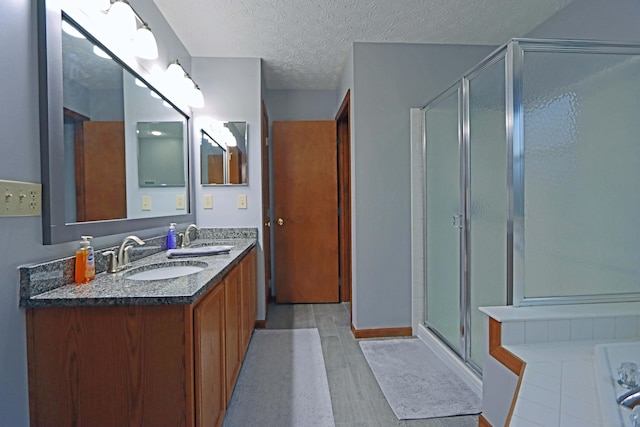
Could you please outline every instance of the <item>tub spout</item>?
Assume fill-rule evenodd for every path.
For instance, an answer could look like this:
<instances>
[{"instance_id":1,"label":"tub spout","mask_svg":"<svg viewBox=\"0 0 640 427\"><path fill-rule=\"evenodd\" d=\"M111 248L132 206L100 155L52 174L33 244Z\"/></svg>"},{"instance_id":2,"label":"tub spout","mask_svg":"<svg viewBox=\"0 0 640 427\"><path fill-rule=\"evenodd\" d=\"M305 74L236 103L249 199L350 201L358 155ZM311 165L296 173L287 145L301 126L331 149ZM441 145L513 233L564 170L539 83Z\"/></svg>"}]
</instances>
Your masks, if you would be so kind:
<instances>
[{"instance_id":1,"label":"tub spout","mask_svg":"<svg viewBox=\"0 0 640 427\"><path fill-rule=\"evenodd\" d=\"M619 404L631 409L640 404L640 387L635 387L637 388L632 389L618 397L617 400L618 404Z\"/></svg>"}]
</instances>

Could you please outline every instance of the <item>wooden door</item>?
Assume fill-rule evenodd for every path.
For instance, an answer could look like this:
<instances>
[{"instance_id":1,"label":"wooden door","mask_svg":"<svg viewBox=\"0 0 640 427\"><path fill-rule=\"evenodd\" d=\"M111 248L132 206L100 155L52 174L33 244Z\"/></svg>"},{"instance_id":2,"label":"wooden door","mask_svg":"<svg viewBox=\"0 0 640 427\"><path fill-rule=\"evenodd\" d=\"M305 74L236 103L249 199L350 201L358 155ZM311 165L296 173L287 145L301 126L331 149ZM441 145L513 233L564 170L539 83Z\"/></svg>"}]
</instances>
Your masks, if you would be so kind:
<instances>
[{"instance_id":1,"label":"wooden door","mask_svg":"<svg viewBox=\"0 0 640 427\"><path fill-rule=\"evenodd\" d=\"M274 236L276 291L276 301L286 303L339 302L338 269L338 223L336 121L273 122L273 146Z\"/></svg>"},{"instance_id":2,"label":"wooden door","mask_svg":"<svg viewBox=\"0 0 640 427\"><path fill-rule=\"evenodd\" d=\"M221 426L226 410L225 385L225 338L224 329L225 325L224 308L225 300L224 285L219 285L208 293L194 309L195 372L196 400L196 426Z\"/></svg>"},{"instance_id":3,"label":"wooden door","mask_svg":"<svg viewBox=\"0 0 640 427\"><path fill-rule=\"evenodd\" d=\"M341 302L351 302L351 259L352 255L351 236L351 190L350 167L350 91L348 91L343 101L336 117L338 138L338 180L339 184L338 195L340 212L339 221L339 275L341 280L340 287L340 298Z\"/></svg>"},{"instance_id":4,"label":"wooden door","mask_svg":"<svg viewBox=\"0 0 640 427\"><path fill-rule=\"evenodd\" d=\"M271 221L269 209L270 207L270 172L269 149L269 121L266 107L263 100L262 104L261 137L262 182L262 199L263 241L264 269L265 274L264 278L265 302L265 320L266 318L268 305L271 295L271 280L272 276L271 271Z\"/></svg>"},{"instance_id":5,"label":"wooden door","mask_svg":"<svg viewBox=\"0 0 640 427\"><path fill-rule=\"evenodd\" d=\"M207 183L212 184L225 184L224 177L224 160L222 154L211 154L207 156L207 163L208 179Z\"/></svg>"},{"instance_id":6,"label":"wooden door","mask_svg":"<svg viewBox=\"0 0 640 427\"><path fill-rule=\"evenodd\" d=\"M127 218L124 123L120 121L116 122L84 121L83 138L81 147L76 146L77 221L90 221Z\"/></svg>"}]
</instances>

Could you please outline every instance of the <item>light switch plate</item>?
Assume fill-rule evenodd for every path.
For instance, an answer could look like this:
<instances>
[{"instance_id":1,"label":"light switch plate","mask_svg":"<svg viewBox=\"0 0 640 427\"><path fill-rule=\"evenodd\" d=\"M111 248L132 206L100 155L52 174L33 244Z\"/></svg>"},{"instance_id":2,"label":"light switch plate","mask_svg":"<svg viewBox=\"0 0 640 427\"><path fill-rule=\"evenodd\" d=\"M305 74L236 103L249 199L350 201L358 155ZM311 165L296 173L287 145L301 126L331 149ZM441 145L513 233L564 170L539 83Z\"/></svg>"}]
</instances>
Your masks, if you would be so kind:
<instances>
[{"instance_id":1,"label":"light switch plate","mask_svg":"<svg viewBox=\"0 0 640 427\"><path fill-rule=\"evenodd\" d=\"M181 194L177 195L176 196L176 210L184 210L185 208L185 196Z\"/></svg>"},{"instance_id":2,"label":"light switch plate","mask_svg":"<svg viewBox=\"0 0 640 427\"><path fill-rule=\"evenodd\" d=\"M147 195L143 195L141 199L141 210L144 211L151 211L152 209L152 201L151 196Z\"/></svg>"},{"instance_id":3,"label":"light switch plate","mask_svg":"<svg viewBox=\"0 0 640 427\"><path fill-rule=\"evenodd\" d=\"M42 202L41 200L42 188L41 184L15 181L0 180L0 191L2 206L0 210L0 216L41 216L42 208L41 206Z\"/></svg>"},{"instance_id":4,"label":"light switch plate","mask_svg":"<svg viewBox=\"0 0 640 427\"><path fill-rule=\"evenodd\" d=\"M237 208L240 209L247 209L247 198L246 194L239 194L237 197Z\"/></svg>"},{"instance_id":5,"label":"light switch plate","mask_svg":"<svg viewBox=\"0 0 640 427\"><path fill-rule=\"evenodd\" d=\"M206 209L213 209L213 198L212 194L206 194L204 195L203 196L203 208Z\"/></svg>"}]
</instances>

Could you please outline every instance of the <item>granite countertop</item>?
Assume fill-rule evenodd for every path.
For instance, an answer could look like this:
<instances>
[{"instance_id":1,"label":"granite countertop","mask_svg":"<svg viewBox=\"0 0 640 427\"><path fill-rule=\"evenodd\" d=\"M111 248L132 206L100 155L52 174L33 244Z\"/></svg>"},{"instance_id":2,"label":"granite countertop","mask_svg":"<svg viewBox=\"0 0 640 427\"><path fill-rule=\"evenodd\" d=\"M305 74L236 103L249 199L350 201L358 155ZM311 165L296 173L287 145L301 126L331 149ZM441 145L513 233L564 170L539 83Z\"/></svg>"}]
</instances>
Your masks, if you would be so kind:
<instances>
[{"instance_id":1,"label":"granite countertop","mask_svg":"<svg viewBox=\"0 0 640 427\"><path fill-rule=\"evenodd\" d=\"M222 278L247 253L256 245L256 238L235 238L233 239L199 239L193 244L198 246L209 245L226 245L233 246L229 253L208 256L184 257L177 259L169 259L164 251L153 254L131 263L131 267L124 271L112 274L104 272L96 275L93 281L83 285L68 284L21 300L21 306L26 308L45 307L86 306L160 305L191 304ZM132 269L160 263L178 261L194 261L207 263L208 267L199 272L176 278L157 280L131 280L126 278Z\"/></svg>"}]
</instances>

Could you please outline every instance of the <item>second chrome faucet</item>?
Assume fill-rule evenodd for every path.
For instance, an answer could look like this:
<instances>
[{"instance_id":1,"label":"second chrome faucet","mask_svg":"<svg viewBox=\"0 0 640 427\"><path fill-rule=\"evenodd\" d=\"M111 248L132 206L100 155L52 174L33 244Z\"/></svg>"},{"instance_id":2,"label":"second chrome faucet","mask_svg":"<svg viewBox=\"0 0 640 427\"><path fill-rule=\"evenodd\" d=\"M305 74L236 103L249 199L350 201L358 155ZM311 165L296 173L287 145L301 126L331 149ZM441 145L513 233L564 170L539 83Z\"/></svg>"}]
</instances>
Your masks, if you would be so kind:
<instances>
[{"instance_id":1,"label":"second chrome faucet","mask_svg":"<svg viewBox=\"0 0 640 427\"><path fill-rule=\"evenodd\" d=\"M117 250L103 252L103 255L109 257L109 266L107 269L107 273L115 273L128 268L130 262L128 252L131 247L134 247L128 243L133 242L141 246L146 243L136 236L132 235L126 237L119 246Z\"/></svg>"}]
</instances>

